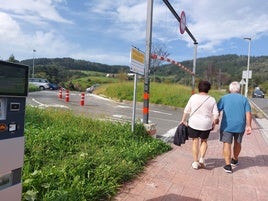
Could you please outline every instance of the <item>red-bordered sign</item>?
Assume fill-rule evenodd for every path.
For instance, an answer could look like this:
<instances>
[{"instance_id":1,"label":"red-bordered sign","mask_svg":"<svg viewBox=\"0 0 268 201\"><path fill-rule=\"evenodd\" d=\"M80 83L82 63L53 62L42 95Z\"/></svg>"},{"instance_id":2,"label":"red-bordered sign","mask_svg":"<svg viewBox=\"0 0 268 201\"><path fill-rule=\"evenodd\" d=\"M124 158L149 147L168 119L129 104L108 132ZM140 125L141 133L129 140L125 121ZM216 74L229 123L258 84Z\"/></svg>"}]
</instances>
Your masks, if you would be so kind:
<instances>
[{"instance_id":1,"label":"red-bordered sign","mask_svg":"<svg viewBox=\"0 0 268 201\"><path fill-rule=\"evenodd\" d=\"M180 32L182 35L185 31L186 27L186 16L184 11L181 12L180 21Z\"/></svg>"}]
</instances>

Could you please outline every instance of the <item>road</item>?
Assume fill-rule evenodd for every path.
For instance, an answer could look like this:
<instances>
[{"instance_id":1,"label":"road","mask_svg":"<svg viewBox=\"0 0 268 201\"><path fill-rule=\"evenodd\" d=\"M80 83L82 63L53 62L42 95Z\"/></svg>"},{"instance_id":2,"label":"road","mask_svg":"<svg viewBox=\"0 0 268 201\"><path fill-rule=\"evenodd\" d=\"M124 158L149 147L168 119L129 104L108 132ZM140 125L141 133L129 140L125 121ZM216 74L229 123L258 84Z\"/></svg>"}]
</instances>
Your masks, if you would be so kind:
<instances>
[{"instance_id":1,"label":"road","mask_svg":"<svg viewBox=\"0 0 268 201\"><path fill-rule=\"evenodd\" d=\"M84 102L84 106L80 106L81 94L78 92L70 92L69 101L70 102L66 102L65 96L65 92L63 92L63 99L58 98L58 91L45 90L45 91L32 92L28 94L27 100L27 104L33 106L43 108L49 107L53 107L65 109L70 110L78 114L83 115L94 118L103 119L107 119L115 121L127 121L132 122L133 110L133 105L132 101L117 102L109 99L105 98L92 94L86 94ZM174 134L176 126L181 118L182 110L183 109L179 108L150 104L149 117L149 123L153 123L156 124L156 129L157 131L156 136L161 137L168 138ZM143 103L136 103L136 121L142 122L143 114L142 115L143 107Z\"/></svg>"},{"instance_id":2,"label":"road","mask_svg":"<svg viewBox=\"0 0 268 201\"><path fill-rule=\"evenodd\" d=\"M268 119L268 99L264 98L251 98L250 100L253 102L256 107L257 108L261 110L264 116Z\"/></svg>"}]
</instances>

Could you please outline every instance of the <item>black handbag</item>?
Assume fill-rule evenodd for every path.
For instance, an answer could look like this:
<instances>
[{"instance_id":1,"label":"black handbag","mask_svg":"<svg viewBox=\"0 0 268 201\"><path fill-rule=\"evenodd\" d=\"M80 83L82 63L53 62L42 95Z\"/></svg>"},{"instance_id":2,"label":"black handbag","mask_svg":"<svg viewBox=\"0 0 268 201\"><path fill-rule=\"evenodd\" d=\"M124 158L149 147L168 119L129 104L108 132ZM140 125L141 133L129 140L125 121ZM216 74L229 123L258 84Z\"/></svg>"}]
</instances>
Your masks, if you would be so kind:
<instances>
[{"instance_id":1,"label":"black handbag","mask_svg":"<svg viewBox=\"0 0 268 201\"><path fill-rule=\"evenodd\" d=\"M180 124L179 124L175 132L173 143L178 146L181 146L181 144L185 144L186 140L188 140L188 129L186 125L182 123Z\"/></svg>"}]
</instances>

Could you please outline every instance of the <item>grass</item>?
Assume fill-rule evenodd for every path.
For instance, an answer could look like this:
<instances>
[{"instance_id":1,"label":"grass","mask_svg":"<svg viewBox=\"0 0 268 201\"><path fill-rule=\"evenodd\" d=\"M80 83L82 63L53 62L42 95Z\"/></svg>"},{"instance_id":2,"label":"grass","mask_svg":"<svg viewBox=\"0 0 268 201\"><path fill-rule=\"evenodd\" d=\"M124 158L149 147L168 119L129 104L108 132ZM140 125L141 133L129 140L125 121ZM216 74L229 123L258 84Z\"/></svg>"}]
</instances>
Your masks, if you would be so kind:
<instances>
[{"instance_id":1,"label":"grass","mask_svg":"<svg viewBox=\"0 0 268 201\"><path fill-rule=\"evenodd\" d=\"M150 83L150 100L149 98L150 103L159 104L183 108L186 104L191 95L192 91L190 87L177 84L157 83ZM101 95L120 101L125 100L129 100L129 101L133 100L133 96L134 86L133 81L125 81L125 82L106 84L100 86L94 93ZM142 102L143 98L144 86L142 82L138 82L137 87L136 96L138 102ZM212 96L217 100L219 100L221 96L227 92L212 89L208 92ZM197 89L194 91L197 92Z\"/></svg>"},{"instance_id":2,"label":"grass","mask_svg":"<svg viewBox=\"0 0 268 201\"><path fill-rule=\"evenodd\" d=\"M25 154L23 170L23 200L61 201L86 200L96 201L105 200L111 200L116 194L120 186L125 182L130 180L143 171L144 167L149 160L162 153L169 151L171 147L160 140L150 137L146 132L142 124L137 124L134 133L131 132L131 127L128 123L124 124L100 121L74 115L69 112L55 109L44 110L28 107L26 108L25 131Z\"/></svg>"}]
</instances>

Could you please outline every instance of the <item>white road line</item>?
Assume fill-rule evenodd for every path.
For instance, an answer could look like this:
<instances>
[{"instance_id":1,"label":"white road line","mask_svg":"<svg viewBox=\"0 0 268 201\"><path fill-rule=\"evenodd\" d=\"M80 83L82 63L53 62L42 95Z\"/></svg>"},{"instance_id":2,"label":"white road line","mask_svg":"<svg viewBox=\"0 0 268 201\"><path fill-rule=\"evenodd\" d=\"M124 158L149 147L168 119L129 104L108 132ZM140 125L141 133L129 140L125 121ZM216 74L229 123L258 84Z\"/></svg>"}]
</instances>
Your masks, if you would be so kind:
<instances>
[{"instance_id":1,"label":"white road line","mask_svg":"<svg viewBox=\"0 0 268 201\"><path fill-rule=\"evenodd\" d=\"M169 113L163 112L155 110L150 110L150 112L154 112L155 113L167 115L171 116L173 114ZM123 108L130 109L133 107L127 106L119 105L116 107ZM142 108L137 108L140 109Z\"/></svg>"},{"instance_id":2,"label":"white road line","mask_svg":"<svg viewBox=\"0 0 268 201\"><path fill-rule=\"evenodd\" d=\"M173 114L169 113L163 112L155 110L149 110L152 112L156 113L163 114L171 116Z\"/></svg>"},{"instance_id":3,"label":"white road line","mask_svg":"<svg viewBox=\"0 0 268 201\"><path fill-rule=\"evenodd\" d=\"M40 102L33 98L32 97L32 101L38 104L38 107L50 107L65 108L70 108L68 106L57 104L47 105L49 104L44 104Z\"/></svg>"}]
</instances>

